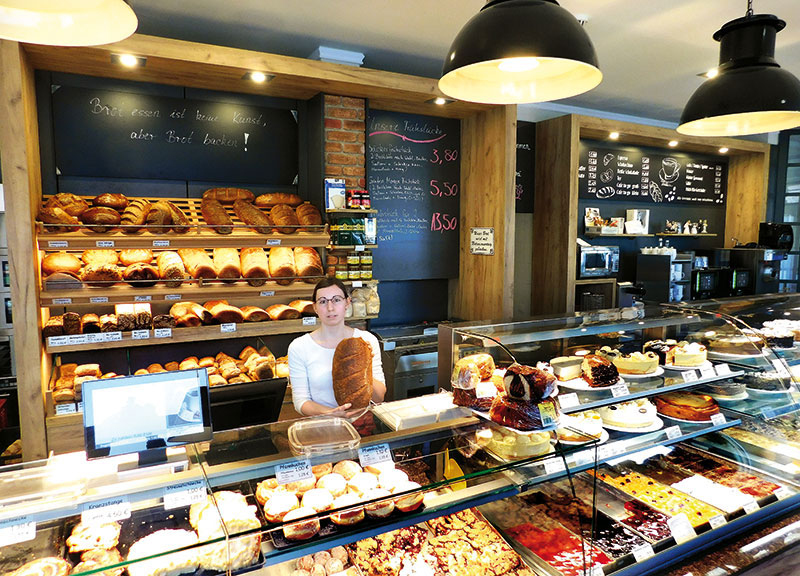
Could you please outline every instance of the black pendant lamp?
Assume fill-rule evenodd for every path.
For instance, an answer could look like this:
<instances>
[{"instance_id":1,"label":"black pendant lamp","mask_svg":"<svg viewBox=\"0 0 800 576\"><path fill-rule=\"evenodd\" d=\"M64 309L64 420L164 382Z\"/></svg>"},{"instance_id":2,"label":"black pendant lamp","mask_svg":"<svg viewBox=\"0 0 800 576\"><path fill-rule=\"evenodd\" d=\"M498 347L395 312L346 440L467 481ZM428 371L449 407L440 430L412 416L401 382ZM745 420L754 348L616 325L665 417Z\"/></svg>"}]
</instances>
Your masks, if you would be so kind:
<instances>
[{"instance_id":1,"label":"black pendant lamp","mask_svg":"<svg viewBox=\"0 0 800 576\"><path fill-rule=\"evenodd\" d=\"M438 89L448 96L465 101L495 104L513 104L551 101L581 94L597 86L602 78L593 44L577 19L554 0L490 0L459 32L448 51Z\"/></svg>"},{"instance_id":2,"label":"black pendant lamp","mask_svg":"<svg viewBox=\"0 0 800 576\"><path fill-rule=\"evenodd\" d=\"M683 134L699 136L735 136L779 131L800 126L800 80L779 66L774 57L776 34L785 27L786 22L773 15L753 14L752 0L748 0L747 16L730 21L714 34L713 38L721 43L718 75L705 81L690 98L683 111L677 131Z\"/></svg>"}]
</instances>

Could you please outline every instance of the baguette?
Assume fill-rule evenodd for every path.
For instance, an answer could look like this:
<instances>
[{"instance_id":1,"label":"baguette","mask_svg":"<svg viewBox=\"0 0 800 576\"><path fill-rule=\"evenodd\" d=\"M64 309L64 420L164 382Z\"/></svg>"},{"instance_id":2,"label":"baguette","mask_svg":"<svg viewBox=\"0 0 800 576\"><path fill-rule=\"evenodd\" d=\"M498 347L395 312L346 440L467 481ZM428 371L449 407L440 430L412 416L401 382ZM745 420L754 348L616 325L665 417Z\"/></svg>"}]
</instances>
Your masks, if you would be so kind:
<instances>
[{"instance_id":1,"label":"baguette","mask_svg":"<svg viewBox=\"0 0 800 576\"><path fill-rule=\"evenodd\" d=\"M135 199L128 204L122 214L120 223L124 226L123 233L135 233L141 230L141 227L145 224L147 215L150 208L150 204L148 200L144 199Z\"/></svg>"},{"instance_id":2,"label":"baguette","mask_svg":"<svg viewBox=\"0 0 800 576\"><path fill-rule=\"evenodd\" d=\"M236 200L233 205L234 210L239 219L246 224L251 227L257 232L264 234L270 233L272 229L272 219L258 208L254 206L250 203L243 200Z\"/></svg>"},{"instance_id":3,"label":"baguette","mask_svg":"<svg viewBox=\"0 0 800 576\"><path fill-rule=\"evenodd\" d=\"M270 249L268 264L269 264L269 274L271 278L275 279L278 284L283 285L288 285L292 283L297 275L297 271L294 259L294 252L292 248L288 247L274 247Z\"/></svg>"},{"instance_id":4,"label":"baguette","mask_svg":"<svg viewBox=\"0 0 800 576\"><path fill-rule=\"evenodd\" d=\"M213 262L216 275L225 282L234 282L242 276L239 254L236 248L213 248Z\"/></svg>"},{"instance_id":5,"label":"baguette","mask_svg":"<svg viewBox=\"0 0 800 576\"><path fill-rule=\"evenodd\" d=\"M218 200L211 198L206 199L204 198L201 203L201 211L206 224L212 227L214 231L219 234L231 234L233 229L233 222L223 206Z\"/></svg>"},{"instance_id":6,"label":"baguette","mask_svg":"<svg viewBox=\"0 0 800 576\"><path fill-rule=\"evenodd\" d=\"M278 226L277 231L284 234L291 234L297 232L300 223L294 209L289 204L277 204L271 208L269 215L270 219Z\"/></svg>"},{"instance_id":7,"label":"baguette","mask_svg":"<svg viewBox=\"0 0 800 576\"><path fill-rule=\"evenodd\" d=\"M306 226L318 226L322 225L322 217L318 208L309 202L305 202L296 208L296 213L299 223ZM300 230L310 231L313 229L304 228Z\"/></svg>"},{"instance_id":8,"label":"baguette","mask_svg":"<svg viewBox=\"0 0 800 576\"><path fill-rule=\"evenodd\" d=\"M241 311L243 315L245 322L260 322L270 320L269 316L265 310L256 306L249 305L241 307Z\"/></svg>"},{"instance_id":9,"label":"baguette","mask_svg":"<svg viewBox=\"0 0 800 576\"><path fill-rule=\"evenodd\" d=\"M183 249L179 249L178 252L184 264L186 269L193 278L198 279L213 279L217 277L213 262L204 250L199 248L187 248Z\"/></svg>"},{"instance_id":10,"label":"baguette","mask_svg":"<svg viewBox=\"0 0 800 576\"><path fill-rule=\"evenodd\" d=\"M248 284L252 286L260 286L265 283L269 275L269 265L266 253L262 248L256 247L241 248L241 256L240 256L242 276L247 279Z\"/></svg>"},{"instance_id":11,"label":"baguette","mask_svg":"<svg viewBox=\"0 0 800 576\"><path fill-rule=\"evenodd\" d=\"M319 279L318 277L324 275L321 259L318 252L314 248L308 247L296 247L294 250L294 258L296 271L298 276L302 277L303 281L307 283L316 283Z\"/></svg>"},{"instance_id":12,"label":"baguette","mask_svg":"<svg viewBox=\"0 0 800 576\"><path fill-rule=\"evenodd\" d=\"M302 203L302 199L297 194L281 192L275 193L265 193L255 198L255 205L261 207L271 207L280 204L287 204L293 207L298 206Z\"/></svg>"},{"instance_id":13,"label":"baguette","mask_svg":"<svg viewBox=\"0 0 800 576\"><path fill-rule=\"evenodd\" d=\"M203 194L203 200L210 199L216 200L223 204L232 204L238 200L242 200L246 202L253 202L255 196L250 190L239 188L224 188L217 188L207 189Z\"/></svg>"},{"instance_id":14,"label":"baguette","mask_svg":"<svg viewBox=\"0 0 800 576\"><path fill-rule=\"evenodd\" d=\"M164 251L159 253L157 259L157 263L159 275L162 280L168 280L165 283L167 287L177 287L181 285L183 280L187 277L186 270L182 260L178 253L173 251Z\"/></svg>"}]
</instances>

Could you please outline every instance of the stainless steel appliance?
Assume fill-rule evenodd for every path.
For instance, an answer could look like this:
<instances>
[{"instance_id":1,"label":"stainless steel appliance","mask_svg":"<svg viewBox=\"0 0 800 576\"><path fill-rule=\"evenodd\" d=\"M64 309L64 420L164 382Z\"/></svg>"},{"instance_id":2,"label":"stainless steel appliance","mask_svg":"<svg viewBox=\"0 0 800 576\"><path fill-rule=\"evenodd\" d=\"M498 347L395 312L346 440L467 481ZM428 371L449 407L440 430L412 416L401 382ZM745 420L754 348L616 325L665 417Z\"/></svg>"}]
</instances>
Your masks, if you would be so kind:
<instances>
[{"instance_id":1,"label":"stainless steel appliance","mask_svg":"<svg viewBox=\"0 0 800 576\"><path fill-rule=\"evenodd\" d=\"M372 329L381 342L383 367L387 387L386 400L399 400L439 392L437 375L438 363L438 331L437 324L427 323L416 325L394 326Z\"/></svg>"},{"instance_id":2,"label":"stainless steel appliance","mask_svg":"<svg viewBox=\"0 0 800 576\"><path fill-rule=\"evenodd\" d=\"M779 288L778 284L781 262L786 259L786 252L782 250L755 248L730 248L730 264L731 268L745 269L750 271L750 285L754 294L762 294L778 292Z\"/></svg>"},{"instance_id":3,"label":"stainless steel appliance","mask_svg":"<svg viewBox=\"0 0 800 576\"><path fill-rule=\"evenodd\" d=\"M584 246L578 245L578 278L586 278L605 277L616 276L619 269L619 260L620 250L618 246Z\"/></svg>"}]
</instances>

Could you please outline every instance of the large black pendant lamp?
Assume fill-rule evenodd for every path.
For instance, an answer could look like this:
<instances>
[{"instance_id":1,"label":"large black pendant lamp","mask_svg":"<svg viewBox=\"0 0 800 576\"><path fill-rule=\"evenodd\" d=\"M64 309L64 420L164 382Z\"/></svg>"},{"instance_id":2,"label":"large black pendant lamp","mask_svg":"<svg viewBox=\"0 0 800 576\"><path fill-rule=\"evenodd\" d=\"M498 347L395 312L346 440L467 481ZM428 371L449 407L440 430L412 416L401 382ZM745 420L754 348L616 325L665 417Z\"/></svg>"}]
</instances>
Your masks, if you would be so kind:
<instances>
[{"instance_id":1,"label":"large black pendant lamp","mask_svg":"<svg viewBox=\"0 0 800 576\"><path fill-rule=\"evenodd\" d=\"M440 90L450 97L466 101L495 104L513 104L552 101L583 93L597 86L602 78L593 44L577 19L554 0L491 0L463 27L454 40L446 57L439 85Z\"/></svg>"},{"instance_id":2,"label":"large black pendant lamp","mask_svg":"<svg viewBox=\"0 0 800 576\"><path fill-rule=\"evenodd\" d=\"M753 15L752 0L748 0L747 16L730 21L714 34L713 38L721 43L718 75L705 81L690 98L683 111L677 131L683 134L701 136L734 136L779 131L800 126L800 80L779 66L774 57L776 34L785 27L785 22L773 15L761 14Z\"/></svg>"}]
</instances>

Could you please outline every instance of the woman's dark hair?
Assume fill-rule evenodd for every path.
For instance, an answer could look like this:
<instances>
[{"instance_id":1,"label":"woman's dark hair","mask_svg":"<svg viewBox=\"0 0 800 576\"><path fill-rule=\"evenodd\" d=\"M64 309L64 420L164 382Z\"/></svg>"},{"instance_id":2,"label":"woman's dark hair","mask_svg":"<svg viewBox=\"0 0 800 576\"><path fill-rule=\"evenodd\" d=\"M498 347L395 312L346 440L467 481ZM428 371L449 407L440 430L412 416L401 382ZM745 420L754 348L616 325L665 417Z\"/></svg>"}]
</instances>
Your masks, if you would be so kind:
<instances>
[{"instance_id":1,"label":"woman's dark hair","mask_svg":"<svg viewBox=\"0 0 800 576\"><path fill-rule=\"evenodd\" d=\"M312 299L315 303L317 299L317 294L318 290L323 289L329 287L335 286L341 289L345 297L349 297L348 290L346 286L341 280L331 276L327 276L319 281L314 288L312 296Z\"/></svg>"}]
</instances>

